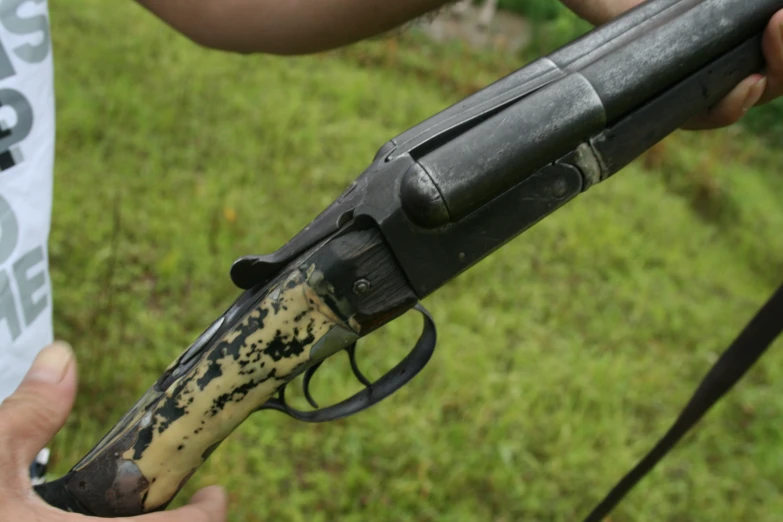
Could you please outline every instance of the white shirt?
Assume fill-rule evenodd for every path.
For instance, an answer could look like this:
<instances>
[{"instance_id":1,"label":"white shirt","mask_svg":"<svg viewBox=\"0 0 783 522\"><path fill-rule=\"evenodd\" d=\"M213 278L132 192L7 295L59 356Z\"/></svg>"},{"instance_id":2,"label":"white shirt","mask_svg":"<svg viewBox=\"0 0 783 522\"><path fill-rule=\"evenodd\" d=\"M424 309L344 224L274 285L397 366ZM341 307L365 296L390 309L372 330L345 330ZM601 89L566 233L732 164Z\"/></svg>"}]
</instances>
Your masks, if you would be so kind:
<instances>
[{"instance_id":1,"label":"white shirt","mask_svg":"<svg viewBox=\"0 0 783 522\"><path fill-rule=\"evenodd\" d=\"M53 340L51 287L48 269L48 240L51 220L55 131L53 69L47 0L0 0L0 401L11 394L17 387L37 353Z\"/></svg>"}]
</instances>

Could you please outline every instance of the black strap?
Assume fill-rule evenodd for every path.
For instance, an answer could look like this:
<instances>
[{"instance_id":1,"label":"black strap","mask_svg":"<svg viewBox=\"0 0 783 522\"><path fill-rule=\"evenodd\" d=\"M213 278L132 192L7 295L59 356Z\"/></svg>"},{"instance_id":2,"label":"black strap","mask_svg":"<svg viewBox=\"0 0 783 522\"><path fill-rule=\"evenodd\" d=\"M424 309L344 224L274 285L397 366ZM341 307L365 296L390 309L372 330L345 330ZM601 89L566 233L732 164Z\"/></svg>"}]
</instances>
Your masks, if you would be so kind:
<instances>
[{"instance_id":1,"label":"black strap","mask_svg":"<svg viewBox=\"0 0 783 522\"><path fill-rule=\"evenodd\" d=\"M783 330L783 286L781 286L712 367L689 402L668 432L662 437L651 451L626 475L617 484L583 521L586 522L601 522L642 478L651 471L654 467L704 415L719 399L735 385L763 354Z\"/></svg>"}]
</instances>

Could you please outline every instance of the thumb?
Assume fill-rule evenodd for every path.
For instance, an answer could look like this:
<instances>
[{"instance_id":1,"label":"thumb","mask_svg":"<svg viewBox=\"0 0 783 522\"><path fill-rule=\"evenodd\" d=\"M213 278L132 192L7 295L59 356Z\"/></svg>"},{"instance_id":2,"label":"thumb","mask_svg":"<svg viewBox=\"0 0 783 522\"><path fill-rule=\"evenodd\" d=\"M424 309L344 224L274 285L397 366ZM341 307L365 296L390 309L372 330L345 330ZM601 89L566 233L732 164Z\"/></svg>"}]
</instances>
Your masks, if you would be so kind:
<instances>
[{"instance_id":1,"label":"thumb","mask_svg":"<svg viewBox=\"0 0 783 522\"><path fill-rule=\"evenodd\" d=\"M75 396L77 382L75 359L71 349L66 343L56 343L43 349L35 359L32 366L16 391L0 405L0 470L16 474L21 469L26 469L34 459L37 454L51 439L62 426L71 410Z\"/></svg>"},{"instance_id":2,"label":"thumb","mask_svg":"<svg viewBox=\"0 0 783 522\"><path fill-rule=\"evenodd\" d=\"M184 509L195 510L202 518L211 522L225 522L227 513L227 495L223 488L216 486L211 486L198 491L191 499L188 505ZM193 521L193 518L188 519Z\"/></svg>"}]
</instances>

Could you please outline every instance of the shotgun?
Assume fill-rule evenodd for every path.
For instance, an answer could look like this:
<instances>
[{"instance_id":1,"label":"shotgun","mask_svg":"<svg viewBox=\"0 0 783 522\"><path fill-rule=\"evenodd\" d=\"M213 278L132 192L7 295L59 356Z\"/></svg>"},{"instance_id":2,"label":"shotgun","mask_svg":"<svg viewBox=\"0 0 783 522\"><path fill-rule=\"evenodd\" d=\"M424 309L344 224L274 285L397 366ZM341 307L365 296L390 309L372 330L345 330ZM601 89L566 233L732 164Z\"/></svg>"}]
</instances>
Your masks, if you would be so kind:
<instances>
[{"instance_id":1,"label":"shotgun","mask_svg":"<svg viewBox=\"0 0 783 522\"><path fill-rule=\"evenodd\" d=\"M770 17L783 6L783 0L650 0L543 58L536 60L404 132L382 146L367 169L315 219L274 254L242 257L231 266L231 280L243 291L236 301L188 347L89 453L63 477L35 486L36 492L51 505L67 511L102 517L123 517L163 510L222 441L254 412L273 409L305 422L323 422L347 417L380 402L415 377L432 358L436 341L436 325L420 301L586 190L606 180L693 117L709 109L747 76L764 70L760 37ZM732 385L779 333L767 325L779 322L779 291L718 364L730 364L729 376L719 367L719 382L707 375L699 401L648 456L587 519L598 522L706 410ZM412 309L422 313L423 331L408 355L380 379L371 383L356 367L356 342ZM308 388L313 375L327 358L345 350L355 376L365 387L360 393L331 406L319 409ZM295 409L286 401L285 387L300 375L311 410ZM748 349L748 335L756 344Z\"/></svg>"}]
</instances>

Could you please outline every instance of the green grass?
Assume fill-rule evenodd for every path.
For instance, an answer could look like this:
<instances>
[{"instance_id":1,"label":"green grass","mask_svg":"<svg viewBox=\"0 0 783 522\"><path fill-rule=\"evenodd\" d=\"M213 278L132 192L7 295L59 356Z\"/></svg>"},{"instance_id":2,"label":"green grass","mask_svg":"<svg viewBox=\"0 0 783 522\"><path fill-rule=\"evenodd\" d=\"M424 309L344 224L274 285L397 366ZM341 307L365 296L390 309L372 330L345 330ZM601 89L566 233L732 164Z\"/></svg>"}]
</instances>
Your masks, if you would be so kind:
<instances>
[{"instance_id":1,"label":"green grass","mask_svg":"<svg viewBox=\"0 0 783 522\"><path fill-rule=\"evenodd\" d=\"M439 325L440 345L428 369L398 394L354 418L321 425L302 424L275 413L260 413L241 426L187 485L177 504L201 486L220 482L231 492L231 521L574 521L584 514L668 426L711 363L773 290L783 262L781 182L767 172L780 160L737 130L674 136L661 151L586 194L426 300ZM469 55L457 47L433 48L413 34L307 58L230 56L198 49L131 4L85 0L77 6L52 3L58 98L58 154L51 254L57 335L74 343L80 363L81 387L74 413L53 444L56 474L64 472L81 457L173 360L238 294L227 276L231 262L242 254L271 252L300 230L365 167L378 147L389 138L514 67L512 60ZM783 356L774 349L612 516L612 522L776 521L783 508L783 437L781 433ZM419 321L407 315L366 341L359 362L374 377L415 337ZM315 395L342 396L355 390L342 359L333 372L326 368L316 376Z\"/></svg>"}]
</instances>

